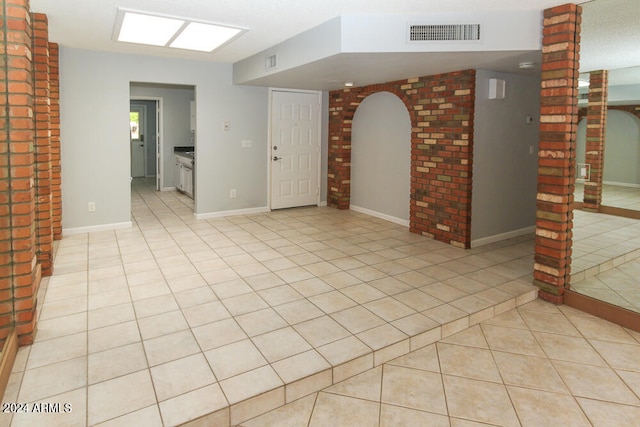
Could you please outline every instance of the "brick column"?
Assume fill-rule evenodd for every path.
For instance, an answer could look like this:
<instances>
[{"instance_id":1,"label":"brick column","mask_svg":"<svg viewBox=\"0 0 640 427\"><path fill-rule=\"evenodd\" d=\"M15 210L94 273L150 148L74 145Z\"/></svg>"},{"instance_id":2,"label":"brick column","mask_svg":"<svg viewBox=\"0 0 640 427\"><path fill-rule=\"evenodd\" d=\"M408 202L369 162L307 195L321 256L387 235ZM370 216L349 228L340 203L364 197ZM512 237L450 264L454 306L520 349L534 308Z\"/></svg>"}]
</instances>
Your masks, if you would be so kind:
<instances>
[{"instance_id":1,"label":"brick column","mask_svg":"<svg viewBox=\"0 0 640 427\"><path fill-rule=\"evenodd\" d=\"M50 99L49 64L48 21L45 14L32 14L33 30L33 65L34 69L35 107L34 115L36 131L35 135L36 171L36 215L37 253L43 275L51 275L53 271L53 240L52 217L51 160Z\"/></svg>"},{"instance_id":2,"label":"brick column","mask_svg":"<svg viewBox=\"0 0 640 427\"><path fill-rule=\"evenodd\" d=\"M60 127L60 107L59 103L60 99L59 82L59 48L57 43L49 43L49 71L50 93L50 117L51 183L52 205L52 227L54 240L58 240L62 239L62 214L61 173L61 150Z\"/></svg>"},{"instance_id":3,"label":"brick column","mask_svg":"<svg viewBox=\"0 0 640 427\"><path fill-rule=\"evenodd\" d=\"M41 276L40 266L37 261L35 172L34 125L34 94L32 52L32 31L28 0L4 0L1 4L3 10L4 30L4 46L3 58L6 83L3 94L5 98L5 139L2 153L3 162L7 167L8 175L3 185L3 198L8 208L9 222L8 233L3 236L8 238L10 263L10 277L15 327L16 325L20 345L32 343L36 317L36 298Z\"/></svg>"},{"instance_id":4,"label":"brick column","mask_svg":"<svg viewBox=\"0 0 640 427\"><path fill-rule=\"evenodd\" d=\"M584 191L584 209L597 212L602 202L602 190L604 170L605 133L606 129L608 84L608 72L604 70L602 71L594 71L590 73L590 83L588 95L587 120L586 141L586 158L585 163L590 164L590 175L589 180L585 182Z\"/></svg>"},{"instance_id":5,"label":"brick column","mask_svg":"<svg viewBox=\"0 0 640 427\"><path fill-rule=\"evenodd\" d=\"M564 288L569 284L572 243L572 209L576 167L576 140L578 111L577 102L579 66L579 45L581 14L582 8L573 3L544 10L541 87L540 133L534 277L534 284L540 288L539 294L541 298L559 304L563 302Z\"/></svg>"}]
</instances>

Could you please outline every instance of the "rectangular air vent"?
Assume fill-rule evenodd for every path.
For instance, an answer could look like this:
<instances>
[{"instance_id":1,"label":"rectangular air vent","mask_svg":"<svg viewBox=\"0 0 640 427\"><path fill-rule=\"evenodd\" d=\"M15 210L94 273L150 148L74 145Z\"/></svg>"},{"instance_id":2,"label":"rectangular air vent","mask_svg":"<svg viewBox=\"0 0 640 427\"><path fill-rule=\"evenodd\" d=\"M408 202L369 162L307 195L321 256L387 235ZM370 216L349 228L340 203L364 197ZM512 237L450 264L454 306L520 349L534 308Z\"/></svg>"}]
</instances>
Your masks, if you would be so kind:
<instances>
[{"instance_id":1,"label":"rectangular air vent","mask_svg":"<svg viewBox=\"0 0 640 427\"><path fill-rule=\"evenodd\" d=\"M480 40L480 24L446 24L444 25L410 25L409 32L409 41L476 41Z\"/></svg>"},{"instance_id":2,"label":"rectangular air vent","mask_svg":"<svg viewBox=\"0 0 640 427\"><path fill-rule=\"evenodd\" d=\"M268 56L265 59L265 69L267 70L271 69L276 68L277 64L277 55L275 54Z\"/></svg>"}]
</instances>

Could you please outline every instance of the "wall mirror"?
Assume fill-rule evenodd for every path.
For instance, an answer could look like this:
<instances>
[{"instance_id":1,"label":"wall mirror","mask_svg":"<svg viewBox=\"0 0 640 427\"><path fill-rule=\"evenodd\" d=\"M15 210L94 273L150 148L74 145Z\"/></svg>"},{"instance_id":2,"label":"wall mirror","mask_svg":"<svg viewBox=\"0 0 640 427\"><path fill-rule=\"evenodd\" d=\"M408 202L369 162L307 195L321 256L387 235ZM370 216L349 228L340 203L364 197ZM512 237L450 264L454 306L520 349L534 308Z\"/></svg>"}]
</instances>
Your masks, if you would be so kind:
<instances>
[{"instance_id":1,"label":"wall mirror","mask_svg":"<svg viewBox=\"0 0 640 427\"><path fill-rule=\"evenodd\" d=\"M581 210L585 183L588 179L588 163L584 167L587 118L580 119L576 148L577 171L574 212L574 227L571 290L581 294L640 314L640 52L637 48L640 43L640 10L636 0L595 0L583 4L581 41L580 82L588 82L590 71L608 70L608 105L604 155L602 207L596 212ZM579 108L586 108L588 103L588 87L583 83L579 89Z\"/></svg>"}]
</instances>

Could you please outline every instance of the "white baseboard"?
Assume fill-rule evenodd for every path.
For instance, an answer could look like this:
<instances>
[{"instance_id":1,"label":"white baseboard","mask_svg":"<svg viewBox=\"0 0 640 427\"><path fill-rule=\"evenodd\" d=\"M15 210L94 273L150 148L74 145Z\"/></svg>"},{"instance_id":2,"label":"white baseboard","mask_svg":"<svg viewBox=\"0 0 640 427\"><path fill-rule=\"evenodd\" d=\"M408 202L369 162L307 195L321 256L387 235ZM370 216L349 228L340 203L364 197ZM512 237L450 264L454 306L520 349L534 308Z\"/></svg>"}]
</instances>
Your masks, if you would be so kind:
<instances>
[{"instance_id":1,"label":"white baseboard","mask_svg":"<svg viewBox=\"0 0 640 427\"><path fill-rule=\"evenodd\" d=\"M631 183L617 182L607 181L603 181L603 184L608 185L625 187L636 188L640 188L640 184Z\"/></svg>"},{"instance_id":2,"label":"white baseboard","mask_svg":"<svg viewBox=\"0 0 640 427\"><path fill-rule=\"evenodd\" d=\"M224 211L204 213L199 214L195 212L196 219L203 219L220 218L229 216L233 216L253 214L270 212L270 209L267 207L261 207L257 208L249 208L245 209Z\"/></svg>"},{"instance_id":3,"label":"white baseboard","mask_svg":"<svg viewBox=\"0 0 640 427\"><path fill-rule=\"evenodd\" d=\"M65 235L73 235L86 233L106 231L119 229L128 228L132 227L132 223L130 220L129 222L115 223L99 225L91 226L68 228L63 228L62 232L64 236Z\"/></svg>"},{"instance_id":4,"label":"white baseboard","mask_svg":"<svg viewBox=\"0 0 640 427\"><path fill-rule=\"evenodd\" d=\"M382 213L354 205L350 205L350 210L385 220L402 226L409 227L411 221L400 218L392 216Z\"/></svg>"},{"instance_id":5,"label":"white baseboard","mask_svg":"<svg viewBox=\"0 0 640 427\"><path fill-rule=\"evenodd\" d=\"M524 228L503 233L474 240L471 241L471 246L472 248L513 238L535 233L536 226L534 226Z\"/></svg>"},{"instance_id":6,"label":"white baseboard","mask_svg":"<svg viewBox=\"0 0 640 427\"><path fill-rule=\"evenodd\" d=\"M169 191L176 191L176 187L174 186L172 187L162 187L161 190L162 192Z\"/></svg>"},{"instance_id":7,"label":"white baseboard","mask_svg":"<svg viewBox=\"0 0 640 427\"><path fill-rule=\"evenodd\" d=\"M318 205L318 207L326 207L327 205L327 201L321 201Z\"/></svg>"}]
</instances>

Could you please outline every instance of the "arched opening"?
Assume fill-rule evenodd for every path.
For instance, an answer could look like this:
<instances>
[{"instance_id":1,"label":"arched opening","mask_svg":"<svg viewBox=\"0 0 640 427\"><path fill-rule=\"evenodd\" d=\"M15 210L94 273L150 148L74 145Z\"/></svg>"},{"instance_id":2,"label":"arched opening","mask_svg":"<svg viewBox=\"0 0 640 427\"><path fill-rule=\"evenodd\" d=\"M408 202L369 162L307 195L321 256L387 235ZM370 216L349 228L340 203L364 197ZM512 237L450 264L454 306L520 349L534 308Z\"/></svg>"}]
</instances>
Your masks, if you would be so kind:
<instances>
[{"instance_id":1,"label":"arched opening","mask_svg":"<svg viewBox=\"0 0 640 427\"><path fill-rule=\"evenodd\" d=\"M352 123L351 164L351 195L350 208L392 221L407 226L409 226L410 196L411 148L411 120L405 104L395 95L389 92L379 92L366 97L357 109Z\"/></svg>"}]
</instances>

